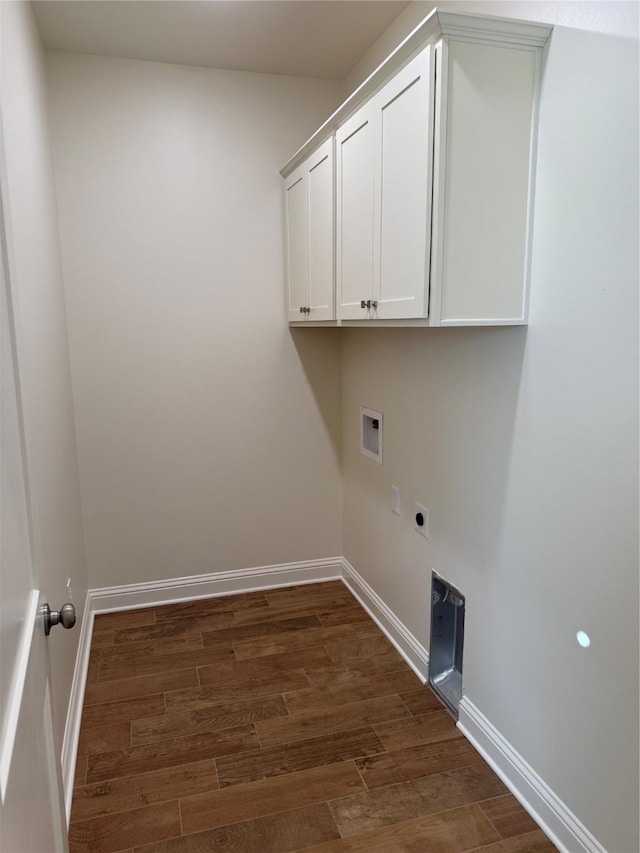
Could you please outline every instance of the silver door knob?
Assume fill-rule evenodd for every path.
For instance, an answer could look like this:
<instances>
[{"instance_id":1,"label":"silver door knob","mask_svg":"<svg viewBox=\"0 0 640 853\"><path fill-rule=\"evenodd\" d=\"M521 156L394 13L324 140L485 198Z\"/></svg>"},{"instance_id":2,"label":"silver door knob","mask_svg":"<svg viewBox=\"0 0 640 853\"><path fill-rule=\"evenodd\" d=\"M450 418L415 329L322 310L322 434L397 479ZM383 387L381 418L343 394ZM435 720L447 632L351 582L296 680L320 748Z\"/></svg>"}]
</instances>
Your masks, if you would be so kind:
<instances>
[{"instance_id":1,"label":"silver door knob","mask_svg":"<svg viewBox=\"0 0 640 853\"><path fill-rule=\"evenodd\" d=\"M61 607L60 611L52 611L47 602L41 606L41 612L43 619L45 633L48 637L52 626L60 624L66 629L72 628L76 622L76 614L74 605L70 603L66 603Z\"/></svg>"}]
</instances>

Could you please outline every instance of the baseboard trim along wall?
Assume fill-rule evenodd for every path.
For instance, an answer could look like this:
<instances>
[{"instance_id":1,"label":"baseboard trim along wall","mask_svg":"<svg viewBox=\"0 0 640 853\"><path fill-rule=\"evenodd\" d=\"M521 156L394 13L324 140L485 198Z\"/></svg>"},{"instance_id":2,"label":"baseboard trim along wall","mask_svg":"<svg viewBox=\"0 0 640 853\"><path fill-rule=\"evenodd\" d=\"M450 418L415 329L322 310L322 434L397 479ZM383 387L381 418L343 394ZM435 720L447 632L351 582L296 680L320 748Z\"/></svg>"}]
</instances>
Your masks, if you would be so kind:
<instances>
[{"instance_id":1,"label":"baseboard trim along wall","mask_svg":"<svg viewBox=\"0 0 640 853\"><path fill-rule=\"evenodd\" d=\"M88 590L81 629L62 752L62 768L67 824L70 818L76 759L94 618L96 614L179 602L184 600L212 597L340 579L364 608L424 684L428 681L428 652L353 566L343 557L331 558L199 575L162 581ZM461 701L458 727L561 851L573 853L607 853L600 844L470 700L465 695Z\"/></svg>"},{"instance_id":2,"label":"baseboard trim along wall","mask_svg":"<svg viewBox=\"0 0 640 853\"><path fill-rule=\"evenodd\" d=\"M604 848L543 780L489 721L467 696L463 696L460 704L458 728L482 756L562 853L576 853L581 850L587 853L607 853Z\"/></svg>"},{"instance_id":3,"label":"baseboard trim along wall","mask_svg":"<svg viewBox=\"0 0 640 853\"><path fill-rule=\"evenodd\" d=\"M93 613L113 612L118 610L149 607L179 602L188 599L206 598L337 579L342 577L342 557L332 558L219 572L160 581L94 589L88 592Z\"/></svg>"},{"instance_id":4,"label":"baseboard trim along wall","mask_svg":"<svg viewBox=\"0 0 640 853\"><path fill-rule=\"evenodd\" d=\"M74 780L83 705L88 669L94 618L94 613L91 608L90 597L91 591L87 591L81 626L65 727L61 757L64 801L67 826L69 826L71 810Z\"/></svg>"},{"instance_id":5,"label":"baseboard trim along wall","mask_svg":"<svg viewBox=\"0 0 640 853\"><path fill-rule=\"evenodd\" d=\"M343 559L343 567L342 580L363 607L417 675L423 683L427 684L429 668L428 663L429 657L427 651L373 589L347 560Z\"/></svg>"}]
</instances>

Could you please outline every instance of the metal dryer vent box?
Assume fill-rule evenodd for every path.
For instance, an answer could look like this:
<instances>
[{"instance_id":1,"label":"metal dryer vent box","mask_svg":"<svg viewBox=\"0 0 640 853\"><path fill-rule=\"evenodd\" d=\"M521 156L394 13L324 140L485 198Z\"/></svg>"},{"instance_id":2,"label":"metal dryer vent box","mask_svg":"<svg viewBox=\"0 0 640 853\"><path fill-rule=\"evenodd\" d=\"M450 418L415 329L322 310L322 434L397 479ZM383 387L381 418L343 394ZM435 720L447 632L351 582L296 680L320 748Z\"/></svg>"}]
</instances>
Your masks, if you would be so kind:
<instances>
[{"instance_id":1,"label":"metal dryer vent box","mask_svg":"<svg viewBox=\"0 0 640 853\"><path fill-rule=\"evenodd\" d=\"M462 666L465 610L465 598L458 590L434 573L432 575L431 631L429 666L429 681L432 688L454 716L458 717L459 705L462 694Z\"/></svg>"}]
</instances>

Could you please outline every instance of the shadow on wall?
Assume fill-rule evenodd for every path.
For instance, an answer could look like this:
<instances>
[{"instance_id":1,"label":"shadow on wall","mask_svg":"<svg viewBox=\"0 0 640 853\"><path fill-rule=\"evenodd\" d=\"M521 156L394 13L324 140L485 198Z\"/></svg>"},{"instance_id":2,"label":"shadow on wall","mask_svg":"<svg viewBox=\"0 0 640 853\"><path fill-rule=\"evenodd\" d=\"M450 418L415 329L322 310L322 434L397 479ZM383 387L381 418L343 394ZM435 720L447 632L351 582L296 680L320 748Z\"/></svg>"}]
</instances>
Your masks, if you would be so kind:
<instances>
[{"instance_id":1,"label":"shadow on wall","mask_svg":"<svg viewBox=\"0 0 640 853\"><path fill-rule=\"evenodd\" d=\"M289 331L303 370L339 465L341 465L342 449L341 414L341 346L340 329L332 328L319 328L307 329L292 327Z\"/></svg>"},{"instance_id":2,"label":"shadow on wall","mask_svg":"<svg viewBox=\"0 0 640 853\"><path fill-rule=\"evenodd\" d=\"M344 470L345 492L345 555L357 567L368 566L368 581L422 642L428 643L428 627L424 618L424 601L409 591L423 588L425 581L424 565L431 566L468 594L481 593L503 547L516 419L522 387L527 328L508 328L422 329L348 329L343 344ZM360 404L385 412L384 466L381 470L359 453L358 412ZM415 500L430 508L431 530L427 545L406 525L399 527L390 515L388 490L392 482L400 487L405 501ZM397 573L389 574L389 565L397 566Z\"/></svg>"},{"instance_id":3,"label":"shadow on wall","mask_svg":"<svg viewBox=\"0 0 640 853\"><path fill-rule=\"evenodd\" d=\"M463 573L467 588L475 582L484 583L483 575L492 569L503 546L517 412L522 389L527 333L527 327L439 330L427 348L427 359L442 363L433 369L438 375L431 386L427 415L432 436L430 457L427 461L427 482L433 482L436 494L441 496L441 528L435 533L433 558L436 565L451 566L456 575Z\"/></svg>"}]
</instances>

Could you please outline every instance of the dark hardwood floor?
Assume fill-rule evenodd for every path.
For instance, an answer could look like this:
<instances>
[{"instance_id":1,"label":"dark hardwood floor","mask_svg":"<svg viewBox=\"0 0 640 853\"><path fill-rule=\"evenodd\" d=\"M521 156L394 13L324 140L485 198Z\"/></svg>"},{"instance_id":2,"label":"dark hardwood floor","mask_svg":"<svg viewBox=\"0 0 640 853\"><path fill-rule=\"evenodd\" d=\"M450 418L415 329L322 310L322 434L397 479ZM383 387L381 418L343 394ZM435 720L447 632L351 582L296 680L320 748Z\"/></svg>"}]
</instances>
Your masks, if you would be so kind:
<instances>
[{"instance_id":1,"label":"dark hardwood floor","mask_svg":"<svg viewBox=\"0 0 640 853\"><path fill-rule=\"evenodd\" d=\"M95 622L78 757L69 839L71 852L92 851L263 853L358 851L362 853L459 853L481 849L485 853L551 853L556 849L461 734L434 694L418 680L340 581L336 581L98 616Z\"/></svg>"}]
</instances>

